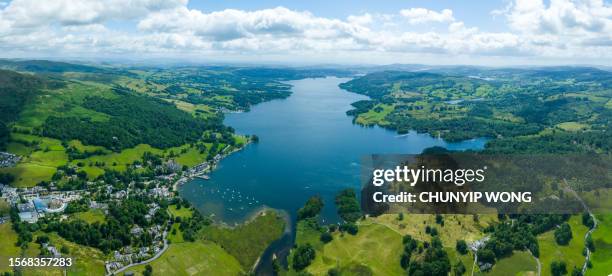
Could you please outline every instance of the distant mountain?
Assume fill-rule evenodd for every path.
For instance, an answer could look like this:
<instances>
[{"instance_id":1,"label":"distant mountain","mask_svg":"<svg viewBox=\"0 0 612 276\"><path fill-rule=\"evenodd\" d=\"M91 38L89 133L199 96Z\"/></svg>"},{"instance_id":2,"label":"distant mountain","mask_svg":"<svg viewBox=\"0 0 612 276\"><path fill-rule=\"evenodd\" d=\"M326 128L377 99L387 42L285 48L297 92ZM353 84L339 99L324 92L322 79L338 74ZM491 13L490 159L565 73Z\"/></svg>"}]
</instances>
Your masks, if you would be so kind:
<instances>
[{"instance_id":1,"label":"distant mountain","mask_svg":"<svg viewBox=\"0 0 612 276\"><path fill-rule=\"evenodd\" d=\"M101 73L108 72L108 70L97 67L85 65L62 62L55 61L41 60L0 60L0 68L9 69L19 71L25 71L39 73L55 73L72 72L95 73Z\"/></svg>"}]
</instances>

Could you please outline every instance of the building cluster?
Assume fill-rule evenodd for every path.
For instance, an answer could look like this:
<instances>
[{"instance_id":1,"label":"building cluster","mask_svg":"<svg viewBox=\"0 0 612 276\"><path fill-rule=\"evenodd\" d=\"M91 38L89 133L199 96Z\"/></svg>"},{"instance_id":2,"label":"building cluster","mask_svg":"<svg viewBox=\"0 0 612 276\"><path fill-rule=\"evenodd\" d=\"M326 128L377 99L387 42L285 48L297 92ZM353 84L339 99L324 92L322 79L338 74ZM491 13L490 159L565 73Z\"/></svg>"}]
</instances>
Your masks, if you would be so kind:
<instances>
[{"instance_id":1,"label":"building cluster","mask_svg":"<svg viewBox=\"0 0 612 276\"><path fill-rule=\"evenodd\" d=\"M149 259L161 253L166 246L165 241L165 237L167 233L162 225L155 225L145 229L136 225L130 231L131 235L138 236L148 233L154 239L153 245L149 246L144 246L139 248L135 248L128 246L114 252L111 260L106 262L105 265L106 271L110 273L115 272L129 265L138 263Z\"/></svg>"},{"instance_id":2,"label":"building cluster","mask_svg":"<svg viewBox=\"0 0 612 276\"><path fill-rule=\"evenodd\" d=\"M88 192L82 191L50 191L43 187L37 186L29 188L16 188L6 185L0 184L1 199L3 199L11 205L17 208L20 219L25 222L36 223L39 218L43 217L48 213L58 213L63 212L69 202L80 199Z\"/></svg>"},{"instance_id":3,"label":"building cluster","mask_svg":"<svg viewBox=\"0 0 612 276\"><path fill-rule=\"evenodd\" d=\"M21 157L17 155L5 152L0 152L0 168L8 167L12 167L16 165L21 159Z\"/></svg>"}]
</instances>

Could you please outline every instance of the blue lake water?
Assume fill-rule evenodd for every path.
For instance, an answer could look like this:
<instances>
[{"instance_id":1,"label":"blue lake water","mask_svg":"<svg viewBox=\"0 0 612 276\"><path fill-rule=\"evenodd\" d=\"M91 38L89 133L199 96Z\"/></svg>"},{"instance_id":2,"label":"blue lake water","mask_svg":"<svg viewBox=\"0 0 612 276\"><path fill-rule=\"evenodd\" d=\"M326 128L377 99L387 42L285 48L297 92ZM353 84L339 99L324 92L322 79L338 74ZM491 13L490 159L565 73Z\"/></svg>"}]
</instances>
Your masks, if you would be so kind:
<instances>
[{"instance_id":1,"label":"blue lake water","mask_svg":"<svg viewBox=\"0 0 612 276\"><path fill-rule=\"evenodd\" d=\"M225 123L235 128L237 133L259 135L259 143L250 145L222 160L216 170L212 172L210 180L196 179L181 186L181 195L188 200L203 214L214 214L216 220L231 224L240 222L265 206L286 211L290 221L285 235L271 245L263 254L255 271L257 275L271 275L273 255L279 257L282 264L293 243L296 211L313 195L321 195L326 203L321 215L322 223L330 223L338 220L333 201L335 194L342 189L349 187L360 189L360 161L362 156L373 154L414 154L433 146L442 146L453 150L482 149L487 139L473 139L457 143L449 143L425 134L409 133L402 136L393 131L377 127L363 127L352 123L352 118L344 113L352 108L351 103L368 98L364 96L348 92L339 88L337 85L350 79L330 78L307 79L289 82L293 87L293 94L287 99L268 102L254 106L250 112L227 114Z\"/></svg>"},{"instance_id":2,"label":"blue lake water","mask_svg":"<svg viewBox=\"0 0 612 276\"><path fill-rule=\"evenodd\" d=\"M400 154L419 153L426 147L441 146L451 149L482 149L487 139L474 139L456 143L449 143L425 134L409 133L402 136L393 131L377 127L363 127L352 123L352 117L345 115L346 111L351 109L351 103L368 97L341 90L337 85L350 79L329 77L291 81L293 93L289 98L255 105L250 112L227 114L225 124L234 127L237 133L259 135L260 143L252 144L222 160L216 170L212 172L210 180L197 179L185 184L181 189L181 195L189 201L204 214L214 213L217 219L232 224L240 221L263 206L286 210L293 216L311 195L321 195L326 203L322 215L326 223L337 219L333 198L338 191L347 187L359 188L360 157L370 154Z\"/></svg>"}]
</instances>

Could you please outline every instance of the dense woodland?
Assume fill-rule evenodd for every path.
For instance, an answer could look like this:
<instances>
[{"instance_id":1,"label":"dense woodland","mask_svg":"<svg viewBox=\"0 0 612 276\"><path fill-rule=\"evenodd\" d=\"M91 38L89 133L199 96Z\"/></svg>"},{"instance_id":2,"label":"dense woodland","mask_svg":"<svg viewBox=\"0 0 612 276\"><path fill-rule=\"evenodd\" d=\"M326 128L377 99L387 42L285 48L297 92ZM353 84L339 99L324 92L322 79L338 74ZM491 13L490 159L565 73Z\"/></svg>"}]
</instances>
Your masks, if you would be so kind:
<instances>
[{"instance_id":1,"label":"dense woodland","mask_svg":"<svg viewBox=\"0 0 612 276\"><path fill-rule=\"evenodd\" d=\"M175 108L173 104L149 97L123 93L119 93L117 98L110 99L94 96L86 98L83 107L112 116L105 122L98 122L76 117L50 117L44 122L43 135L63 140L77 139L86 144L103 146L109 149L118 150L133 147L139 144L148 144L158 148L166 148L195 142L201 138L204 131L225 132L231 131L222 125L220 118L213 118L206 120L195 118L189 114Z\"/></svg>"},{"instance_id":2,"label":"dense woodland","mask_svg":"<svg viewBox=\"0 0 612 276\"><path fill-rule=\"evenodd\" d=\"M451 142L478 137L496 138L488 145L488 150L504 152L609 152L612 140L608 131L612 114L612 73L592 68L570 67L557 67L542 69L491 69L467 68L433 69L429 72L386 71L372 73L340 85L350 91L370 96L371 100L353 103L354 109L346 113L356 117L356 121L365 124L378 124L395 129L400 133L415 130L441 136ZM367 120L368 115L382 112L384 106L391 110L380 120ZM366 119L359 121L361 115Z\"/></svg>"},{"instance_id":3,"label":"dense woodland","mask_svg":"<svg viewBox=\"0 0 612 276\"><path fill-rule=\"evenodd\" d=\"M45 82L40 78L11 71L4 70L0 70L0 150L4 150L9 139L10 129L10 124L17 120L19 114L27 103L31 102L36 95L38 90L45 86Z\"/></svg>"}]
</instances>

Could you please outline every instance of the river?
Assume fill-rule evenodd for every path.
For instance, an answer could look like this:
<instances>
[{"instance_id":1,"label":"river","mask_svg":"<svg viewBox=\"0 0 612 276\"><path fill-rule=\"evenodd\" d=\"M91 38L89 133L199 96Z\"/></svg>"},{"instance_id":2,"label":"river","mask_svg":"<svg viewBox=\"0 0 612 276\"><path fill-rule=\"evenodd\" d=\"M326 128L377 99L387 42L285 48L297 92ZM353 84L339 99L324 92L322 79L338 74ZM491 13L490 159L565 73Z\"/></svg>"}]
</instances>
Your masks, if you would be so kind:
<instances>
[{"instance_id":1,"label":"river","mask_svg":"<svg viewBox=\"0 0 612 276\"><path fill-rule=\"evenodd\" d=\"M263 206L284 210L289 213L293 230L295 214L310 196L319 195L323 197L325 206L321 216L324 223L334 222L338 219L332 199L338 191L346 187L359 188L359 161L362 156L370 154L399 154L420 153L425 147L440 146L455 150L470 149L482 149L487 139L473 139L456 143L449 143L425 134L409 133L405 135L398 135L393 131L377 127L363 127L352 123L352 117L345 115L346 111L351 109L351 103L369 98L340 89L337 85L350 79L330 77L326 78L306 79L288 82L292 87L293 94L287 99L271 101L254 106L250 112L226 114L225 124L234 127L237 133L259 135L259 143L249 145L244 149L223 159L209 180L196 179L182 186L180 194L204 214L214 214L217 220L230 224L239 223ZM259 271L265 270L273 252L284 256L293 242L294 232L290 231L286 236L268 249L262 258L263 264Z\"/></svg>"}]
</instances>

